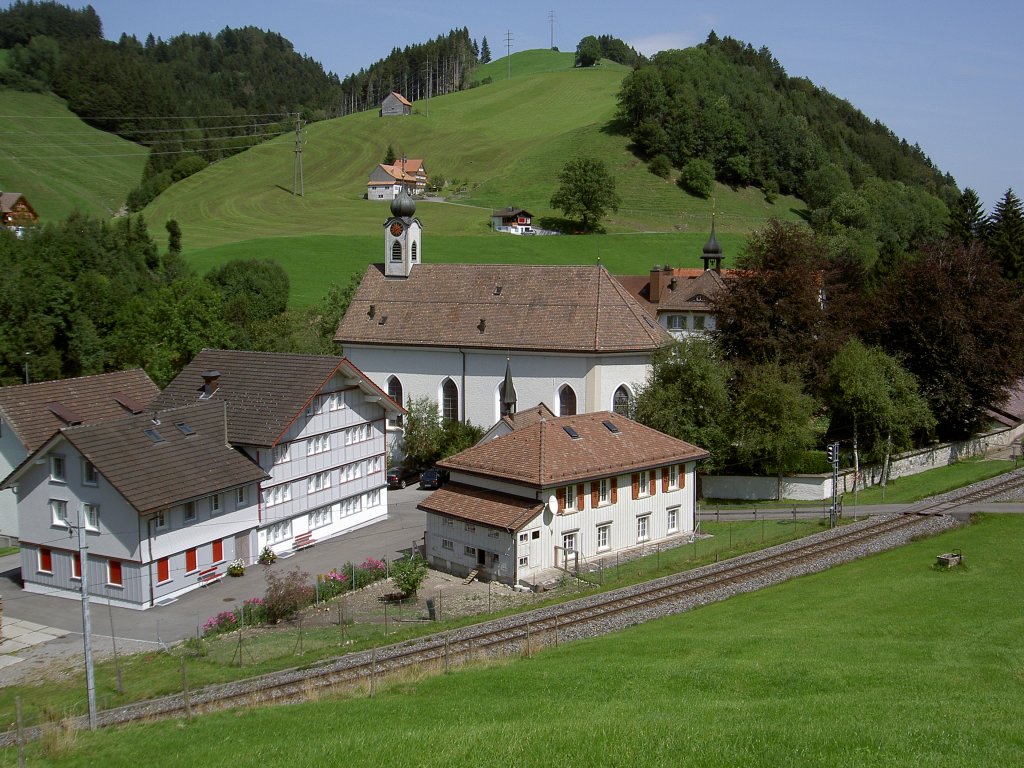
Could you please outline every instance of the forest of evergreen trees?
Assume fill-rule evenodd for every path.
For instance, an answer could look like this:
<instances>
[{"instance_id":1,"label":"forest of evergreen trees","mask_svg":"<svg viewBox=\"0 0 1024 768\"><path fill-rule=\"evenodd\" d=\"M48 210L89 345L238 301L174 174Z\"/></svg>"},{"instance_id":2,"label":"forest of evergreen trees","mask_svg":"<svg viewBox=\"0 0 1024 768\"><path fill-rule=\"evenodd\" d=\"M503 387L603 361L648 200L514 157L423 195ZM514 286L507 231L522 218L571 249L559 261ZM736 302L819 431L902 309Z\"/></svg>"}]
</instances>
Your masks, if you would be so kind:
<instances>
[{"instance_id":1,"label":"forest of evergreen trees","mask_svg":"<svg viewBox=\"0 0 1024 768\"><path fill-rule=\"evenodd\" d=\"M490 49L485 37L481 46L471 37L466 27L432 39L426 43L393 49L389 55L341 81L341 113L346 114L377 108L388 93L397 91L413 101L458 91L470 84L469 76L475 65L490 60Z\"/></svg>"}]
</instances>

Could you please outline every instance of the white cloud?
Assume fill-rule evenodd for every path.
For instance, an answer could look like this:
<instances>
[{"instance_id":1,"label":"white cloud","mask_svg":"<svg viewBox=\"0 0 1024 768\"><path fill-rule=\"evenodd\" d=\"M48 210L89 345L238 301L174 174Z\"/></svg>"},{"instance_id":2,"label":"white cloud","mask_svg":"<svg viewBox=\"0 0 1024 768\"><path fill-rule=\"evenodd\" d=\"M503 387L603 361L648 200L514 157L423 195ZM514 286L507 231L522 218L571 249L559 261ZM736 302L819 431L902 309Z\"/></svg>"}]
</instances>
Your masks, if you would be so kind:
<instances>
[{"instance_id":1,"label":"white cloud","mask_svg":"<svg viewBox=\"0 0 1024 768\"><path fill-rule=\"evenodd\" d=\"M702 41L703 38L698 39L694 34L686 32L666 32L629 40L628 44L644 55L649 56L660 51L690 47Z\"/></svg>"}]
</instances>

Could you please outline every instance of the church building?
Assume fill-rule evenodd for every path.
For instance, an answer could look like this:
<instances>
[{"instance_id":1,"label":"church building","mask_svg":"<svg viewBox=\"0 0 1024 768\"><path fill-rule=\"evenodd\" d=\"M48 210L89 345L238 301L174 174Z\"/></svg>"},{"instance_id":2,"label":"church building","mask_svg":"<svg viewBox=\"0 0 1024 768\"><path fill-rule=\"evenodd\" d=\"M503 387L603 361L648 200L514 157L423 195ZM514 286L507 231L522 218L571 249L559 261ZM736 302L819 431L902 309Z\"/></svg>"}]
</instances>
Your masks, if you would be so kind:
<instances>
[{"instance_id":1,"label":"church building","mask_svg":"<svg viewBox=\"0 0 1024 768\"><path fill-rule=\"evenodd\" d=\"M422 227L414 200L403 190L391 204L391 216L384 224L384 264L370 264L335 336L348 359L400 404L424 397L437 404L441 416L488 428L509 413L546 403L558 417L607 410L625 412L647 374L652 353L672 340L670 335L603 266L423 263ZM401 429L400 416L389 425L393 434Z\"/></svg>"}]
</instances>

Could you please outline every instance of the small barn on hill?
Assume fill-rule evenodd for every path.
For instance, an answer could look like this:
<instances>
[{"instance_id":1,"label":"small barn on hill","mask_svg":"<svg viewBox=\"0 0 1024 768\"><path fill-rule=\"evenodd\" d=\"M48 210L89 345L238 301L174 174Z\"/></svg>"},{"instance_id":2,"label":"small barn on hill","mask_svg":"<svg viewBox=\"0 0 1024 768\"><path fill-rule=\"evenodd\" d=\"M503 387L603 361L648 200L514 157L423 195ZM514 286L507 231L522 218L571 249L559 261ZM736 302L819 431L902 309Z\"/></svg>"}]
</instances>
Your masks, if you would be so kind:
<instances>
[{"instance_id":1,"label":"small barn on hill","mask_svg":"<svg viewBox=\"0 0 1024 768\"><path fill-rule=\"evenodd\" d=\"M410 115L412 111L412 104L404 96L397 92L391 92L383 100L380 111L380 116L399 116Z\"/></svg>"}]
</instances>

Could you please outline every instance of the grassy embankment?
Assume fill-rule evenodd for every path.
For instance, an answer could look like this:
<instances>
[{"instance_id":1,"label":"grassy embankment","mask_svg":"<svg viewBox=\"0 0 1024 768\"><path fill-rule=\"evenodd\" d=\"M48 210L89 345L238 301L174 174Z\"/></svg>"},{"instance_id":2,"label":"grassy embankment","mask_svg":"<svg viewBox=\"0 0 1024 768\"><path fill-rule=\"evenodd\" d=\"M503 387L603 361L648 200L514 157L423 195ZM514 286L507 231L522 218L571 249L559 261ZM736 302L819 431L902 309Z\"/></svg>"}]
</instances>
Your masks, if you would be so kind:
<instances>
[{"instance_id":1,"label":"grassy embankment","mask_svg":"<svg viewBox=\"0 0 1024 768\"><path fill-rule=\"evenodd\" d=\"M0 134L4 136L0 154L0 190L21 192L39 215L42 223L58 221L76 210L101 218L108 218L121 207L129 191L140 182L147 152L140 146L86 125L67 109L63 101L52 94L38 94L0 89Z\"/></svg>"},{"instance_id":2,"label":"grassy embankment","mask_svg":"<svg viewBox=\"0 0 1024 768\"><path fill-rule=\"evenodd\" d=\"M627 149L628 139L610 130L618 88L628 69L609 62L590 70L572 69L572 55L530 50L513 56L513 78L504 79L504 62L487 65L496 82L416 104L413 116L383 119L370 111L310 125L304 131L304 197L292 196L294 137L286 136L219 163L172 187L143 211L155 232L170 217L182 224L185 254L201 272L230 258L276 258L287 269L292 283L292 304L302 307L320 298L329 282L345 282L350 274L383 257L382 223L388 214L387 204L362 200L368 175L391 144L398 154L424 158L429 174L453 180L462 191L447 203L420 203L417 213L424 226L424 260L437 262L594 263L598 257L614 273L644 274L655 264L697 265L713 211L717 212L718 231L727 256L737 255L748 233L772 216L795 219L799 201L784 197L768 206L759 190L733 190L720 185L710 201L691 197L671 182L655 176ZM615 177L623 206L605 220L608 235L523 238L497 234L489 229L490 210L511 204L525 207L540 219L562 215L548 206L561 168L568 159L581 155L603 158Z\"/></svg>"},{"instance_id":3,"label":"grassy embankment","mask_svg":"<svg viewBox=\"0 0 1024 768\"><path fill-rule=\"evenodd\" d=\"M75 737L74 745L47 758L31 748L31 764L209 766L286 764L542 766L569 761L605 766L905 766L938 765L1004 766L1024 763L1024 735L1020 713L1024 704L1024 621L1018 608L1024 597L1019 565L1022 518L984 517L975 525L824 572L595 640L549 648L533 657L426 678L378 683L375 695L205 716L188 723L160 723ZM935 553L962 547L966 566L945 572L933 568ZM17 755L8 750L5 761L13 766Z\"/></svg>"}]
</instances>

